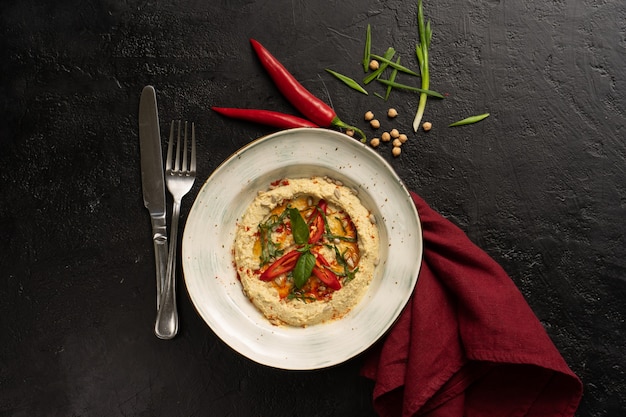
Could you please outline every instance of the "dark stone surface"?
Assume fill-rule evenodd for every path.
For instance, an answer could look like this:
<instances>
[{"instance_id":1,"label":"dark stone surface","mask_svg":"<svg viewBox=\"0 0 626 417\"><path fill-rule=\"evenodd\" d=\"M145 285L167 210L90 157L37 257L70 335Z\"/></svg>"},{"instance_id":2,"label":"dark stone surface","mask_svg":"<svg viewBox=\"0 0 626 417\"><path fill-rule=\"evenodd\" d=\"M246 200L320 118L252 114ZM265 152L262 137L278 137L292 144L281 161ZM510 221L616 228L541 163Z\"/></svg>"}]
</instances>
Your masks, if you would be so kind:
<instances>
[{"instance_id":1,"label":"dark stone surface","mask_svg":"<svg viewBox=\"0 0 626 417\"><path fill-rule=\"evenodd\" d=\"M211 105L258 107L292 112L259 65L247 41L252 36L263 43L314 93L331 102L344 120L359 123L366 109L382 114L391 104L401 113L393 125L408 133L418 96L395 90L389 103L345 88L323 71L328 67L360 79L360 65L366 23L373 25L373 49L380 53L393 45L408 66L416 68L412 51L417 40L415 2L395 0L294 1L192 0L182 1L60 0L53 2L3 0L0 6L1 139L0 168L0 416L373 416L370 383L359 376L360 357L328 370L288 373L252 363L223 344L199 319L180 284L181 335L166 343L154 337L154 269L148 213L142 205L137 116L140 91L145 84L156 85L162 122L181 117L197 121L199 134L199 175L192 196L217 165L242 145L272 129L220 118L208 110ZM621 416L626 412L625 351L626 279L626 129L626 10L622 0L510 1L489 0L443 1L425 3L426 14L432 21L431 88L450 94L445 101L429 101L426 118L435 125L429 134L412 135L400 158L392 158L388 145L379 149L410 187L462 228L509 272L569 364L586 385L579 416ZM453 129L444 126L465 116L490 111L491 117L480 124ZM183 222L194 198L183 200Z\"/></svg>"}]
</instances>

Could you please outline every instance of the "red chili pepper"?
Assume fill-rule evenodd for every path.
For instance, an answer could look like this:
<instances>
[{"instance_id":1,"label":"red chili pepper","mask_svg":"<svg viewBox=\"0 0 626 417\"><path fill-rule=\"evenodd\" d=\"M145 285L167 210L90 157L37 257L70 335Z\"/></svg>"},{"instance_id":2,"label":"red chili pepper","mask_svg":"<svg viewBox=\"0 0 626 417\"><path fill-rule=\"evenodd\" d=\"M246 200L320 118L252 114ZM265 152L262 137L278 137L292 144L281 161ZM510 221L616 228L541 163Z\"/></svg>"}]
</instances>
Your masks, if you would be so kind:
<instances>
[{"instance_id":1,"label":"red chili pepper","mask_svg":"<svg viewBox=\"0 0 626 417\"><path fill-rule=\"evenodd\" d=\"M301 254L301 253L295 250L288 253L277 260L273 263L261 274L260 279L263 281L270 281L280 275L287 273L295 268L295 266Z\"/></svg>"},{"instance_id":2,"label":"red chili pepper","mask_svg":"<svg viewBox=\"0 0 626 417\"><path fill-rule=\"evenodd\" d=\"M308 120L288 114L268 110L252 109L228 108L213 106L211 109L222 115L229 117L285 129L293 128L306 127L314 128L319 126Z\"/></svg>"},{"instance_id":3,"label":"red chili pepper","mask_svg":"<svg viewBox=\"0 0 626 417\"><path fill-rule=\"evenodd\" d=\"M321 199L311 215L309 222L311 226L311 230L314 231L310 236L308 243L311 244L315 244L322 237L325 230L324 216L326 213L327 204L325 200Z\"/></svg>"},{"instance_id":4,"label":"red chili pepper","mask_svg":"<svg viewBox=\"0 0 626 417\"><path fill-rule=\"evenodd\" d=\"M281 93L304 115L314 123L323 127L329 127L333 126L342 128L351 129L359 133L363 142L366 140L365 134L359 129L345 123L338 118L334 110L321 100L308 91L303 85L299 83L291 73L266 49L257 40L249 39L262 64L267 71Z\"/></svg>"},{"instance_id":5,"label":"red chili pepper","mask_svg":"<svg viewBox=\"0 0 626 417\"><path fill-rule=\"evenodd\" d=\"M339 281L337 276L329 269L330 265L321 254L318 253L316 257L316 264L312 270L312 274L322 281L325 285L334 290L338 290L341 289L341 284Z\"/></svg>"}]
</instances>

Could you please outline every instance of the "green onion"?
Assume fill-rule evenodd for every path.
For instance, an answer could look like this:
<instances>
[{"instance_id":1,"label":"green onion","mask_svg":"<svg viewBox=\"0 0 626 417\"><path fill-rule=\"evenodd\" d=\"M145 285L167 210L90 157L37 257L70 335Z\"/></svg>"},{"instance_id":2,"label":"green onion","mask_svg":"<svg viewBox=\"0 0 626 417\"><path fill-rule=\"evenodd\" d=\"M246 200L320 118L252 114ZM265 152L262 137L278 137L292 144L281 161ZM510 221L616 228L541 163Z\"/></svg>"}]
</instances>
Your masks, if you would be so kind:
<instances>
[{"instance_id":1,"label":"green onion","mask_svg":"<svg viewBox=\"0 0 626 417\"><path fill-rule=\"evenodd\" d=\"M279 215L273 215L265 222L258 225L261 247L261 253L260 257L261 265L265 265L271 262L272 259L276 259L283 254L283 250L277 244L272 241L271 236L274 229L280 224L282 224L283 220L288 213L286 209Z\"/></svg>"},{"instance_id":2,"label":"green onion","mask_svg":"<svg viewBox=\"0 0 626 417\"><path fill-rule=\"evenodd\" d=\"M379 82L388 86L392 86L392 87L420 93L420 99L422 94L423 95L435 97L444 99L443 95L435 91L423 89L424 88L419 88L398 83L383 79L378 79Z\"/></svg>"},{"instance_id":3,"label":"green onion","mask_svg":"<svg viewBox=\"0 0 626 417\"><path fill-rule=\"evenodd\" d=\"M420 69L420 73L422 78L422 90L429 90L429 71L428 48L429 50L432 34L430 20L426 25L424 22L424 18L422 0L419 0L418 5L418 26L420 42L416 47L416 53ZM426 105L427 97L427 93L421 93L418 105L418 109L413 122L413 126L415 133L418 130L423 116Z\"/></svg>"},{"instance_id":4,"label":"green onion","mask_svg":"<svg viewBox=\"0 0 626 417\"><path fill-rule=\"evenodd\" d=\"M449 127L461 126L464 125L476 123L483 120L489 116L489 112L484 114L468 117L466 118L453 123L448 126Z\"/></svg>"},{"instance_id":5,"label":"green onion","mask_svg":"<svg viewBox=\"0 0 626 417\"><path fill-rule=\"evenodd\" d=\"M367 25L366 36L365 47L364 51L363 64L364 72L366 72L367 73L369 66L371 50L371 29L370 24Z\"/></svg>"},{"instance_id":6,"label":"green onion","mask_svg":"<svg viewBox=\"0 0 626 417\"><path fill-rule=\"evenodd\" d=\"M368 84L375 79L377 79L387 67L390 64L383 62L378 69L369 74L363 81L364 84ZM396 52L394 48L390 47L384 54L383 58L388 61L394 56Z\"/></svg>"},{"instance_id":7,"label":"green onion","mask_svg":"<svg viewBox=\"0 0 626 417\"><path fill-rule=\"evenodd\" d=\"M416 73L408 68L405 67L399 64L397 61L395 62L382 56L377 56L379 55L372 54L371 57L388 65L393 68L405 73L415 76L419 76L420 75Z\"/></svg>"},{"instance_id":8,"label":"green onion","mask_svg":"<svg viewBox=\"0 0 626 417\"><path fill-rule=\"evenodd\" d=\"M331 74L344 83L355 90L360 92L368 96L368 92L354 80L353 79L342 74L341 74L329 69L326 69L327 72Z\"/></svg>"},{"instance_id":9,"label":"green onion","mask_svg":"<svg viewBox=\"0 0 626 417\"><path fill-rule=\"evenodd\" d=\"M397 67L393 67L393 70L389 78L389 82L393 83L394 82L396 77L399 70ZM393 85L387 85L387 88L384 100L387 101L390 95ZM400 57L398 57L395 64L399 65L400 63Z\"/></svg>"}]
</instances>

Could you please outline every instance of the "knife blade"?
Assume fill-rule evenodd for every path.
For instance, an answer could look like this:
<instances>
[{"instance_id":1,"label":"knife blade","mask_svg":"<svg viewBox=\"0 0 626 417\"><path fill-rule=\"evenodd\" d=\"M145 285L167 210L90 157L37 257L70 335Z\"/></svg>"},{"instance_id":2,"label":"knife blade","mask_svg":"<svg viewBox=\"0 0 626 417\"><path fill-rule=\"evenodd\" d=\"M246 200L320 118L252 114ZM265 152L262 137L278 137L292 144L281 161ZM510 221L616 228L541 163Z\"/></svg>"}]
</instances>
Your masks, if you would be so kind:
<instances>
[{"instance_id":1,"label":"knife blade","mask_svg":"<svg viewBox=\"0 0 626 417\"><path fill-rule=\"evenodd\" d=\"M154 86L145 86L142 91L139 108L139 130L142 185L144 204L150 213L156 268L157 306L158 311L161 295L161 291L165 284L168 242L166 224L166 205L164 179L163 162L156 95Z\"/></svg>"}]
</instances>

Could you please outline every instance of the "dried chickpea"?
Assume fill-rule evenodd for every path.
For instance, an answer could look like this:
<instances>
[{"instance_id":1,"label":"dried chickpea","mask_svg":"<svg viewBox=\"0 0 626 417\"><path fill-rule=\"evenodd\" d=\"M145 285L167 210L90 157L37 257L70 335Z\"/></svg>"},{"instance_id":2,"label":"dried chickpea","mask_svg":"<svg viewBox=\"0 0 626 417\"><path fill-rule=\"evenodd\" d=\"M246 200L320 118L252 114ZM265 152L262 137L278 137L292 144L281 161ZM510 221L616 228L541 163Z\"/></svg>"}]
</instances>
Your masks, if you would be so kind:
<instances>
[{"instance_id":1,"label":"dried chickpea","mask_svg":"<svg viewBox=\"0 0 626 417\"><path fill-rule=\"evenodd\" d=\"M393 147L392 152L392 153L394 157L398 157L401 153L401 148L399 147Z\"/></svg>"},{"instance_id":2,"label":"dried chickpea","mask_svg":"<svg viewBox=\"0 0 626 417\"><path fill-rule=\"evenodd\" d=\"M398 137L398 138L401 143L405 143L408 139L407 135L405 134L400 134Z\"/></svg>"},{"instance_id":3,"label":"dried chickpea","mask_svg":"<svg viewBox=\"0 0 626 417\"><path fill-rule=\"evenodd\" d=\"M375 148L379 146L380 142L380 139L378 138L372 138L370 142L370 145Z\"/></svg>"},{"instance_id":4,"label":"dried chickpea","mask_svg":"<svg viewBox=\"0 0 626 417\"><path fill-rule=\"evenodd\" d=\"M380 126L380 122L376 119L372 119L370 122L370 126L375 129L378 129Z\"/></svg>"},{"instance_id":5,"label":"dried chickpea","mask_svg":"<svg viewBox=\"0 0 626 417\"><path fill-rule=\"evenodd\" d=\"M388 132L384 132L381 134L381 138L383 142L389 142L391 138L391 136Z\"/></svg>"},{"instance_id":6,"label":"dried chickpea","mask_svg":"<svg viewBox=\"0 0 626 417\"><path fill-rule=\"evenodd\" d=\"M376 60L371 60L369 64L369 69L373 71L378 70L380 65L378 61Z\"/></svg>"},{"instance_id":7,"label":"dried chickpea","mask_svg":"<svg viewBox=\"0 0 626 417\"><path fill-rule=\"evenodd\" d=\"M390 108L387 114L389 118L393 118L397 117L398 113L396 109L394 108Z\"/></svg>"},{"instance_id":8,"label":"dried chickpea","mask_svg":"<svg viewBox=\"0 0 626 417\"><path fill-rule=\"evenodd\" d=\"M354 130L350 129L347 129L345 132L345 134L351 137L353 137L355 133Z\"/></svg>"},{"instance_id":9,"label":"dried chickpea","mask_svg":"<svg viewBox=\"0 0 626 417\"><path fill-rule=\"evenodd\" d=\"M365 121L370 121L374 119L374 115L373 112L369 111L367 111L364 116Z\"/></svg>"},{"instance_id":10,"label":"dried chickpea","mask_svg":"<svg viewBox=\"0 0 626 417\"><path fill-rule=\"evenodd\" d=\"M422 127L424 131L428 131L431 130L432 126L432 123L430 122L424 122L422 126Z\"/></svg>"},{"instance_id":11,"label":"dried chickpea","mask_svg":"<svg viewBox=\"0 0 626 417\"><path fill-rule=\"evenodd\" d=\"M390 134L392 138L398 138L400 134L398 130L394 128L394 129L391 130Z\"/></svg>"},{"instance_id":12,"label":"dried chickpea","mask_svg":"<svg viewBox=\"0 0 626 417\"><path fill-rule=\"evenodd\" d=\"M403 144L402 143L399 139L394 139L394 141L392 143L394 147L399 147Z\"/></svg>"}]
</instances>

